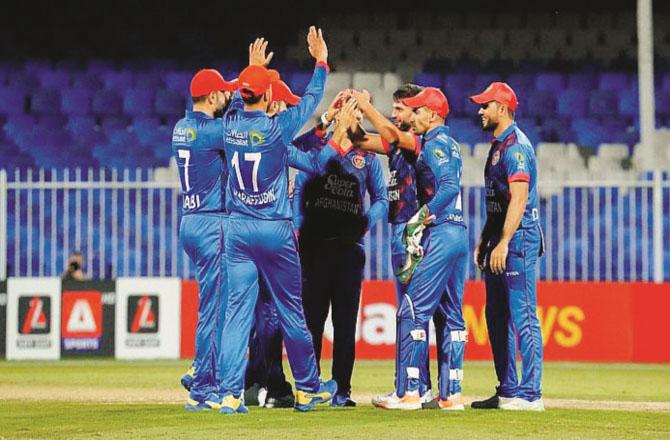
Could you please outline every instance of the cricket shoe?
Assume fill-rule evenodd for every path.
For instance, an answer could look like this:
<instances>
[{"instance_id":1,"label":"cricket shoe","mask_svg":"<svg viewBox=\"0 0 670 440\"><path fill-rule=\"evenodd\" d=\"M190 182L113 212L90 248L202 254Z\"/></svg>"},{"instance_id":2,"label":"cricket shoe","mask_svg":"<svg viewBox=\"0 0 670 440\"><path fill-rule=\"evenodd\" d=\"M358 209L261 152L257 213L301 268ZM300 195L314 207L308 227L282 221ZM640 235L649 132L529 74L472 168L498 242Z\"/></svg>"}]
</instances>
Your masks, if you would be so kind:
<instances>
[{"instance_id":1,"label":"cricket shoe","mask_svg":"<svg viewBox=\"0 0 670 440\"><path fill-rule=\"evenodd\" d=\"M303 412L310 411L318 404L330 401L337 392L337 384L335 380L330 380L325 382L321 382L318 391L314 393L298 390L296 396L295 410Z\"/></svg>"},{"instance_id":2,"label":"cricket shoe","mask_svg":"<svg viewBox=\"0 0 670 440\"><path fill-rule=\"evenodd\" d=\"M421 396L421 408L424 409L439 409L439 406L437 401L434 397L431 389L427 389Z\"/></svg>"},{"instance_id":3,"label":"cricket shoe","mask_svg":"<svg viewBox=\"0 0 670 440\"><path fill-rule=\"evenodd\" d=\"M517 397L509 399L501 400L499 406L500 409L505 410L530 411L545 411L543 400L542 398L532 401L530 401Z\"/></svg>"},{"instance_id":4,"label":"cricket shoe","mask_svg":"<svg viewBox=\"0 0 670 440\"><path fill-rule=\"evenodd\" d=\"M403 397L398 397L395 392L384 396L378 396L372 399L372 404L376 407L384 409L416 410L421 409L422 407L421 399L418 391L407 391Z\"/></svg>"},{"instance_id":5,"label":"cricket shoe","mask_svg":"<svg viewBox=\"0 0 670 440\"><path fill-rule=\"evenodd\" d=\"M205 411L209 411L212 409L207 403L198 401L189 397L187 400L187 402L184 407L186 410L196 412Z\"/></svg>"},{"instance_id":6,"label":"cricket shoe","mask_svg":"<svg viewBox=\"0 0 670 440\"><path fill-rule=\"evenodd\" d=\"M182 376L180 381L183 388L190 392L191 388L194 378L195 373L195 369L192 365L183 376Z\"/></svg>"},{"instance_id":7,"label":"cricket shoe","mask_svg":"<svg viewBox=\"0 0 670 440\"><path fill-rule=\"evenodd\" d=\"M295 397L292 393L284 396L276 397L267 397L264 404L264 408L290 408L294 407L295 403Z\"/></svg>"},{"instance_id":8,"label":"cricket shoe","mask_svg":"<svg viewBox=\"0 0 670 440\"><path fill-rule=\"evenodd\" d=\"M448 410L463 411L465 407L464 404L463 398L461 393L457 393L449 396L446 400L438 399L438 405L441 410Z\"/></svg>"},{"instance_id":9,"label":"cricket shoe","mask_svg":"<svg viewBox=\"0 0 670 440\"><path fill-rule=\"evenodd\" d=\"M489 398L484 400L476 401L471 402L471 408L476 409L498 409L501 399L511 399L497 396L499 395L494 395Z\"/></svg>"},{"instance_id":10,"label":"cricket shoe","mask_svg":"<svg viewBox=\"0 0 670 440\"><path fill-rule=\"evenodd\" d=\"M219 394L215 393L210 393L205 399L204 403L210 407L210 409L216 410L220 410L223 399Z\"/></svg>"},{"instance_id":11,"label":"cricket shoe","mask_svg":"<svg viewBox=\"0 0 670 440\"><path fill-rule=\"evenodd\" d=\"M331 407L357 407L357 402L352 399L347 395L336 394L333 398L330 404Z\"/></svg>"},{"instance_id":12,"label":"cricket shoe","mask_svg":"<svg viewBox=\"0 0 670 440\"><path fill-rule=\"evenodd\" d=\"M245 405L243 399L235 397L231 395L227 395L222 399L219 411L220 414L230 415L235 414L247 414L249 411Z\"/></svg>"},{"instance_id":13,"label":"cricket shoe","mask_svg":"<svg viewBox=\"0 0 670 440\"><path fill-rule=\"evenodd\" d=\"M267 396L267 388L263 387L257 383L254 383L251 387L245 390L244 395L244 400L246 405L263 407L265 404Z\"/></svg>"}]
</instances>

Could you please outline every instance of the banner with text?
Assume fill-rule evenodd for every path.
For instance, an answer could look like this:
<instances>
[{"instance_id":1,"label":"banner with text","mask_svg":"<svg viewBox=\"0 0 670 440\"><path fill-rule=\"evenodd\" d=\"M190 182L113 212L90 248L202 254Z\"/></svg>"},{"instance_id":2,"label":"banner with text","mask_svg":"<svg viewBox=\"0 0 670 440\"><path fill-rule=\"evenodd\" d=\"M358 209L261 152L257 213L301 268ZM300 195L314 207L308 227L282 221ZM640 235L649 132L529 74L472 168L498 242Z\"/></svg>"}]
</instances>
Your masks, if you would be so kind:
<instances>
[{"instance_id":1,"label":"banner with text","mask_svg":"<svg viewBox=\"0 0 670 440\"><path fill-rule=\"evenodd\" d=\"M60 359L60 342L61 280L55 276L51 278L8 278L7 283L6 340L6 359Z\"/></svg>"}]
</instances>

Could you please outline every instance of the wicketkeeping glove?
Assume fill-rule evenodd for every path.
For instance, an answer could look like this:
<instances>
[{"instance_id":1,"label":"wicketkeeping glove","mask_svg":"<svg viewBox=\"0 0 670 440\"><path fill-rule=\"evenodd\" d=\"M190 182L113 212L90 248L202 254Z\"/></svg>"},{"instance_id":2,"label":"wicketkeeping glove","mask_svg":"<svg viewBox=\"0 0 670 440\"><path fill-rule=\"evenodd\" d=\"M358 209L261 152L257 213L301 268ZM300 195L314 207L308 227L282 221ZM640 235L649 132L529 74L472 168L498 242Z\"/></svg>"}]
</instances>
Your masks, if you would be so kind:
<instances>
[{"instance_id":1,"label":"wicketkeeping glove","mask_svg":"<svg viewBox=\"0 0 670 440\"><path fill-rule=\"evenodd\" d=\"M423 257L423 248L421 245L422 234L426 227L435 219L435 215L431 215L426 205L423 205L411 219L407 223L403 236L403 242L406 247L406 251L405 261L403 265L396 274L399 280L403 284L407 284L410 280L416 268Z\"/></svg>"}]
</instances>

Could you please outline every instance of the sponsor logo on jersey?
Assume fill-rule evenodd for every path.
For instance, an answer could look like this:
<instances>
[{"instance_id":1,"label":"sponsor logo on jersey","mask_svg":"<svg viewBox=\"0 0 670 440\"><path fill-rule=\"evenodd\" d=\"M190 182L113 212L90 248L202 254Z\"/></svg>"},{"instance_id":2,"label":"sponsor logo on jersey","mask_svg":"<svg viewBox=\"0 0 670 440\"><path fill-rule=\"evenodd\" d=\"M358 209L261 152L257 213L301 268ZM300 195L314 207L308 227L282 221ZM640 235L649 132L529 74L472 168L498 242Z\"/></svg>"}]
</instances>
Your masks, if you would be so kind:
<instances>
[{"instance_id":1,"label":"sponsor logo on jersey","mask_svg":"<svg viewBox=\"0 0 670 440\"><path fill-rule=\"evenodd\" d=\"M51 330L50 326L51 310L51 297L44 295L19 296L19 334L25 335L42 334L48 334Z\"/></svg>"},{"instance_id":2,"label":"sponsor logo on jersey","mask_svg":"<svg viewBox=\"0 0 670 440\"><path fill-rule=\"evenodd\" d=\"M192 127L185 127L187 128L179 127L175 127L172 138L172 142L179 143L186 143L195 141L197 137L197 131Z\"/></svg>"},{"instance_id":3,"label":"sponsor logo on jersey","mask_svg":"<svg viewBox=\"0 0 670 440\"><path fill-rule=\"evenodd\" d=\"M365 157L362 155L357 154L352 157L352 163L354 167L358 169L362 169L364 168L366 164Z\"/></svg>"},{"instance_id":4,"label":"sponsor logo on jersey","mask_svg":"<svg viewBox=\"0 0 670 440\"><path fill-rule=\"evenodd\" d=\"M128 300L127 331L132 334L145 333L157 333L159 325L159 299L157 295L129 295Z\"/></svg>"},{"instance_id":5,"label":"sponsor logo on jersey","mask_svg":"<svg viewBox=\"0 0 670 440\"><path fill-rule=\"evenodd\" d=\"M188 142L192 142L196 140L197 138L197 133L195 129L193 128L190 128L186 129L186 141Z\"/></svg>"},{"instance_id":6,"label":"sponsor logo on jersey","mask_svg":"<svg viewBox=\"0 0 670 440\"><path fill-rule=\"evenodd\" d=\"M250 132L250 136L249 137L252 145L256 146L262 144L265 140L265 136L259 132L254 130Z\"/></svg>"}]
</instances>

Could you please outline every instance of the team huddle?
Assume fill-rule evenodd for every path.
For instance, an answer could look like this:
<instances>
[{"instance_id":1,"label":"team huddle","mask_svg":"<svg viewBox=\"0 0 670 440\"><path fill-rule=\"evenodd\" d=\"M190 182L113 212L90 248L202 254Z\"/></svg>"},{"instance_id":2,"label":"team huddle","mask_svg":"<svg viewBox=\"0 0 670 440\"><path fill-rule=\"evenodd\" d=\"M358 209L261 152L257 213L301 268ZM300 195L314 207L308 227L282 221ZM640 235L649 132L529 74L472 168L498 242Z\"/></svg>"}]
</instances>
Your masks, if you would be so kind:
<instances>
[{"instance_id":1,"label":"team huddle","mask_svg":"<svg viewBox=\"0 0 670 440\"><path fill-rule=\"evenodd\" d=\"M189 391L187 410L217 410L223 414L247 413L249 404L309 411L322 402L336 407L357 405L351 397L351 380L355 358L355 335L365 257L362 244L367 231L384 217L391 223L391 248L397 300L395 391L371 400L377 408L408 410L426 408L462 410L463 357L467 334L462 308L467 263L470 253L461 203L461 151L445 122L450 111L447 99L440 89L406 83L393 93L392 122L375 108L367 91L341 90L312 129L298 136L322 99L329 70L327 62L328 50L320 29L310 28L307 36L308 50L315 61L314 73L302 97L295 96L276 71L268 68L273 53L266 54L267 42L260 38L249 46L249 64L234 81L227 81L213 68L197 72L189 86L194 106L174 127L172 146L184 192L180 239L197 272L199 299L194 362L181 382ZM544 250L539 220L535 157L531 144L514 122L517 98L508 84L496 82L470 100L479 105L482 127L495 135L485 167L487 220L474 253L475 264L485 273L487 296L486 316L499 386L492 398L472 403L473 408L541 410L542 336L536 314L535 263ZM330 310L334 330L332 380L321 381L320 357L324 326ZM435 324L438 359L438 390L431 385L428 328L431 318ZM283 345L295 380L295 394L284 376L282 366ZM378 154L387 155L390 179L387 188ZM516 375L517 344L522 358L522 378ZM365 117L378 133L367 133L361 125ZM293 182L289 177L289 166L298 170Z\"/></svg>"}]
</instances>

